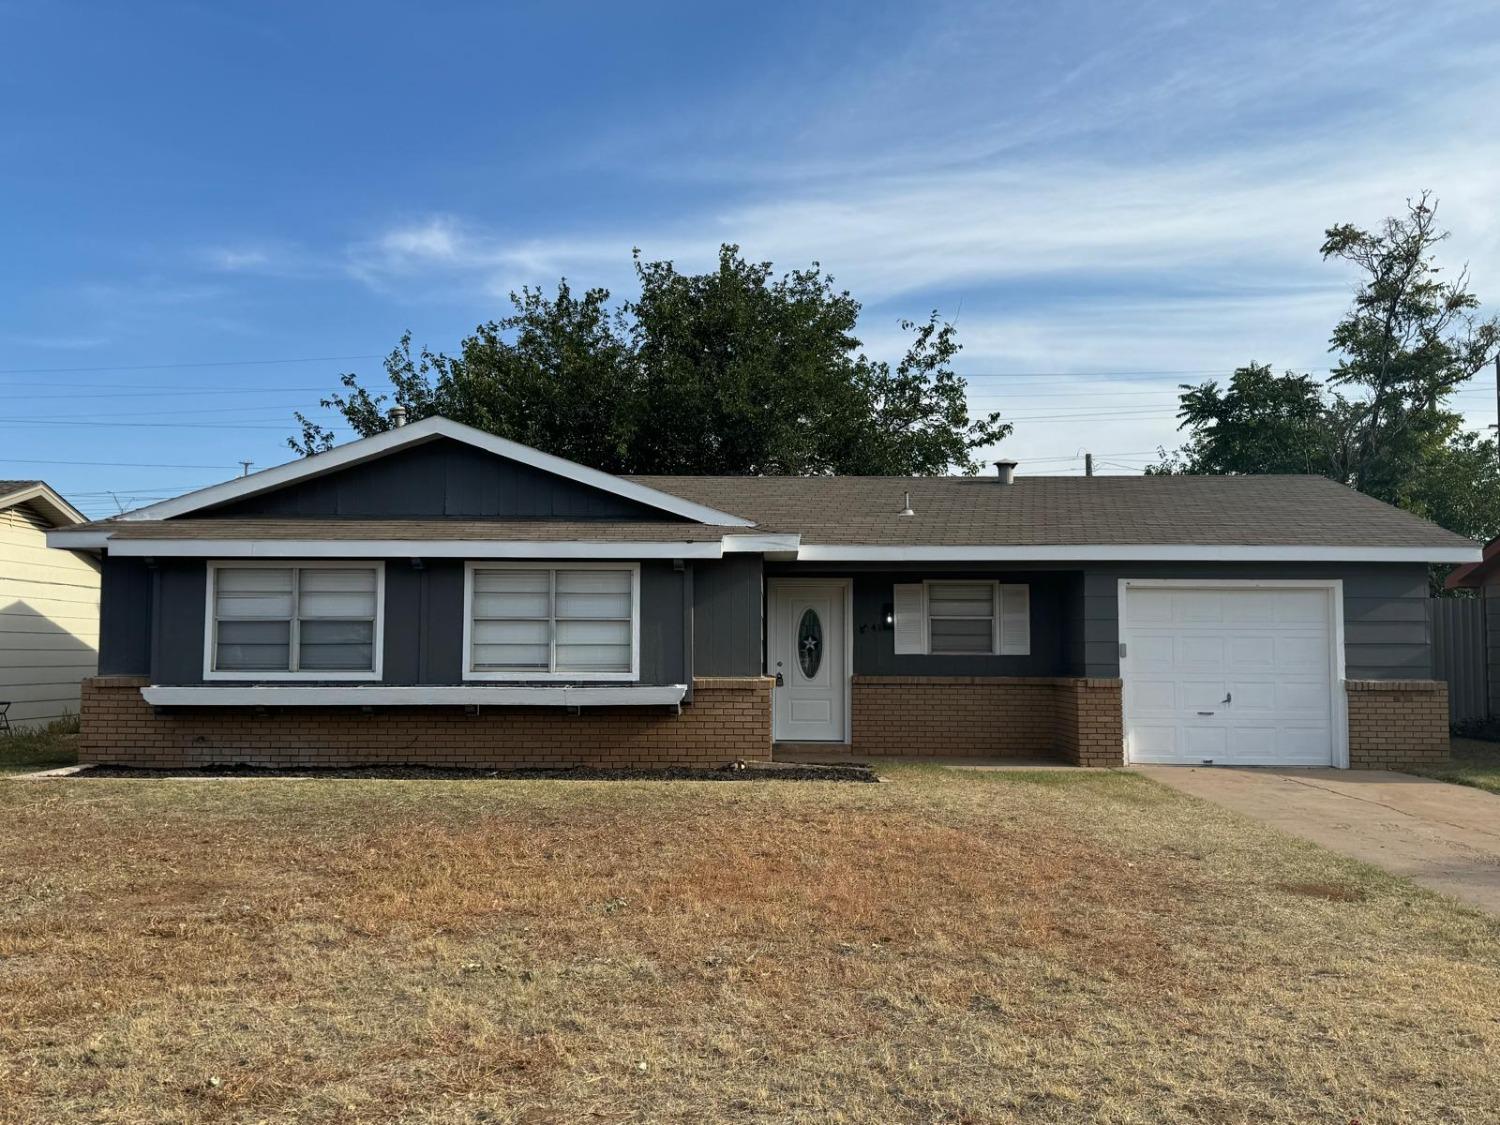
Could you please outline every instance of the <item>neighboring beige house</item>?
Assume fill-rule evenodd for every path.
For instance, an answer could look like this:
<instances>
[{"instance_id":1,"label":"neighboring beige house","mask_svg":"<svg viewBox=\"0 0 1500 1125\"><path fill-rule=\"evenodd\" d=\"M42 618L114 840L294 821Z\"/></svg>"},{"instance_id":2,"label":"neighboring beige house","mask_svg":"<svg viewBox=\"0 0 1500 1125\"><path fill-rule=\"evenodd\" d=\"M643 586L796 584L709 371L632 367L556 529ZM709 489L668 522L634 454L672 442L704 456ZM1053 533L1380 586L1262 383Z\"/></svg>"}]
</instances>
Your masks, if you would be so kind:
<instances>
[{"instance_id":1,"label":"neighboring beige house","mask_svg":"<svg viewBox=\"0 0 1500 1125\"><path fill-rule=\"evenodd\" d=\"M0 710L8 703L7 717L12 728L34 726L79 713L81 680L96 673L99 631L100 563L90 553L47 549L46 532L85 523L85 517L42 481L0 480Z\"/></svg>"}]
</instances>

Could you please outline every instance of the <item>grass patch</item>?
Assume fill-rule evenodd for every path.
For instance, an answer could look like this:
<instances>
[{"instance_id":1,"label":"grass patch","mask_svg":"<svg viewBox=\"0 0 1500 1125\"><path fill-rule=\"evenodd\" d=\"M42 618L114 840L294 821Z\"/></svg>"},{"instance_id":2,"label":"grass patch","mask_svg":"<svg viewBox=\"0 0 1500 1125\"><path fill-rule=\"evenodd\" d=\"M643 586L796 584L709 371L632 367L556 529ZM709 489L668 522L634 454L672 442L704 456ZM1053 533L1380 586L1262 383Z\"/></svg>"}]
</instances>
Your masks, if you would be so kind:
<instances>
[{"instance_id":1,"label":"grass patch","mask_svg":"<svg viewBox=\"0 0 1500 1125\"><path fill-rule=\"evenodd\" d=\"M894 768L882 786L372 781L183 783L66 781L0 786L0 1121L412 1123L599 1121L1327 1121L1484 1120L1500 1102L1500 922L1131 774L1043 784L1022 775Z\"/></svg>"},{"instance_id":2,"label":"grass patch","mask_svg":"<svg viewBox=\"0 0 1500 1125\"><path fill-rule=\"evenodd\" d=\"M52 722L44 728L16 729L8 734L0 733L0 775L29 772L76 764L79 721L75 715Z\"/></svg>"},{"instance_id":3,"label":"grass patch","mask_svg":"<svg viewBox=\"0 0 1500 1125\"><path fill-rule=\"evenodd\" d=\"M1470 786L1500 794L1500 743L1457 737L1451 740L1452 762L1437 766L1408 768L1407 772L1448 782Z\"/></svg>"}]
</instances>

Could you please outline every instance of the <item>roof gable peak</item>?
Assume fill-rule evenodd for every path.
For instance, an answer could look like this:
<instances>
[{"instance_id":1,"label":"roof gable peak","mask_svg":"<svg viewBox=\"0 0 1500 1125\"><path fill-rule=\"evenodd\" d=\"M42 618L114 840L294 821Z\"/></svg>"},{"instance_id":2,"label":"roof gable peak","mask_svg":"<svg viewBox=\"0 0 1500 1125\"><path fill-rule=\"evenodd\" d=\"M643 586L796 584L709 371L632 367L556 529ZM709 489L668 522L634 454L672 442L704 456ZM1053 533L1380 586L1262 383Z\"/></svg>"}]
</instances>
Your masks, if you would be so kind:
<instances>
[{"instance_id":1,"label":"roof gable peak","mask_svg":"<svg viewBox=\"0 0 1500 1125\"><path fill-rule=\"evenodd\" d=\"M118 517L123 520L159 520L175 518L359 465L419 444L445 438L694 522L721 526L752 527L754 522L624 477L612 475L439 416L433 416L322 452L135 510Z\"/></svg>"}]
</instances>

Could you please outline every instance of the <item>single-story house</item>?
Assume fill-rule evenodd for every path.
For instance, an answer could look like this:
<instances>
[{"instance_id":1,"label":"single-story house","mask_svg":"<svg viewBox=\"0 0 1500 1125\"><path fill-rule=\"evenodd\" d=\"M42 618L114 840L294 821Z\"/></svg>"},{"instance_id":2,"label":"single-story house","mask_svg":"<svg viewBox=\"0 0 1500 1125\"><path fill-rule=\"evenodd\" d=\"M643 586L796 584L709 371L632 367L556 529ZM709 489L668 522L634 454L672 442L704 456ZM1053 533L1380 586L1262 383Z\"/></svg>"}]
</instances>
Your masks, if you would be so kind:
<instances>
[{"instance_id":1,"label":"single-story house","mask_svg":"<svg viewBox=\"0 0 1500 1125\"><path fill-rule=\"evenodd\" d=\"M95 550L48 551L47 531L85 524L86 518L42 480L0 480L0 710L11 730L38 726L79 713L81 681L97 672L100 564Z\"/></svg>"},{"instance_id":2,"label":"single-story house","mask_svg":"<svg viewBox=\"0 0 1500 1125\"><path fill-rule=\"evenodd\" d=\"M1444 756L1447 744L1445 684L1434 681L1426 611L1428 564L1477 561L1478 545L1320 477L1036 477L1017 476L932 478L612 476L440 418L432 418L107 520L50 533L52 545L104 556L100 675L84 689L84 760L174 766L225 762L660 766L765 759L786 745L865 755L1050 755L1088 766L1133 762L1369 766Z\"/></svg>"}]
</instances>

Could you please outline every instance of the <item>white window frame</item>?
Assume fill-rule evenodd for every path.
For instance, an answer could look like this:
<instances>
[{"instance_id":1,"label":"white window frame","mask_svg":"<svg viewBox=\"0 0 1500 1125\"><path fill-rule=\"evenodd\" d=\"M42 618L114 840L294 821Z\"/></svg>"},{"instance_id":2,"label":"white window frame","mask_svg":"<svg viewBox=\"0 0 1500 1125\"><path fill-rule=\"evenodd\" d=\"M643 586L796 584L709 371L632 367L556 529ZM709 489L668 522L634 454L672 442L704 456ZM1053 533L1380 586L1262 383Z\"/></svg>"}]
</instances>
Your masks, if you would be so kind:
<instances>
[{"instance_id":1,"label":"white window frame","mask_svg":"<svg viewBox=\"0 0 1500 1125\"><path fill-rule=\"evenodd\" d=\"M462 631L462 678L466 681L485 682L622 682L638 680L640 675L640 650L641 616L640 610L641 570L639 562L594 562L563 560L532 561L469 561L465 563L463 624ZM550 571L553 575L552 584L555 589L556 571L602 570L630 572L631 577L631 651L629 671L615 672L540 671L536 670L474 670L472 649L474 576L480 570ZM556 664L555 602L552 612L551 664Z\"/></svg>"},{"instance_id":2,"label":"white window frame","mask_svg":"<svg viewBox=\"0 0 1500 1125\"><path fill-rule=\"evenodd\" d=\"M1001 652L1002 591L1003 587L1009 586L1027 589L1027 626L1030 630L1030 592L1028 583L1008 583L994 580L960 579L923 579L923 601L922 622L926 654L947 657L990 657L1004 655L1029 655L1029 636L1027 640L1028 653L1024 654L1005 654ZM956 652L938 651L933 648L931 623L933 619L930 591L933 586L963 585L967 586L988 585L991 590L991 638L990 649L986 652ZM976 618L954 618L939 614L942 620L979 620Z\"/></svg>"},{"instance_id":3,"label":"white window frame","mask_svg":"<svg viewBox=\"0 0 1500 1125\"><path fill-rule=\"evenodd\" d=\"M379 681L383 675L383 644L385 609L385 562L358 560L235 560L209 560L206 575L203 677L205 681ZM299 584L295 576L295 571L319 569L373 570L376 576L374 628L372 642L372 670L218 670L214 667L217 645L216 587L219 569L289 569L293 571L292 612L289 637L289 662L296 662L299 652Z\"/></svg>"}]
</instances>

